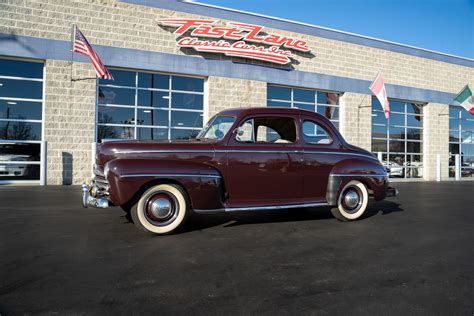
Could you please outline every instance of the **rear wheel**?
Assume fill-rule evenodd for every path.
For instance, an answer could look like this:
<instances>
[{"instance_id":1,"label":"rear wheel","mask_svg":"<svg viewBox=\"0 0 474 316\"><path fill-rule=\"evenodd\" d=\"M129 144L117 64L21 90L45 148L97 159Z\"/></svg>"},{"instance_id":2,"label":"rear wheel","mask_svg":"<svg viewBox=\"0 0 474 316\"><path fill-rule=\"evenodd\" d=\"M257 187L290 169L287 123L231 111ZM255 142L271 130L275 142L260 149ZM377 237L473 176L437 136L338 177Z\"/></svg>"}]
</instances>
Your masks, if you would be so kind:
<instances>
[{"instance_id":1,"label":"rear wheel","mask_svg":"<svg viewBox=\"0 0 474 316\"><path fill-rule=\"evenodd\" d=\"M131 216L136 227L144 231L159 235L167 234L172 232L179 228L184 223L188 210L188 203L186 198L186 194L181 187L169 184L161 184L152 187L143 193L139 200L131 209Z\"/></svg>"},{"instance_id":2,"label":"rear wheel","mask_svg":"<svg viewBox=\"0 0 474 316\"><path fill-rule=\"evenodd\" d=\"M359 219L365 212L367 208L369 195L367 188L364 184L356 180L352 180L343 188L338 198L337 206L331 209L333 216L342 221L350 221Z\"/></svg>"}]
</instances>

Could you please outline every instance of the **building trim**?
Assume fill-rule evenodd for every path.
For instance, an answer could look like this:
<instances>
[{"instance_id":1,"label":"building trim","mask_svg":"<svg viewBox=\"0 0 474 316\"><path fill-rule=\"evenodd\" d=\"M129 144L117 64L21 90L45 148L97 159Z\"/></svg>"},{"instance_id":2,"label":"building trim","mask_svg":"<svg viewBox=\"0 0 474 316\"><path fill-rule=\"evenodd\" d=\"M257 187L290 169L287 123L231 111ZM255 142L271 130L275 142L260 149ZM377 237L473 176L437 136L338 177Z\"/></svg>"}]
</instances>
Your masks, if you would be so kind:
<instances>
[{"instance_id":1,"label":"building trim","mask_svg":"<svg viewBox=\"0 0 474 316\"><path fill-rule=\"evenodd\" d=\"M474 68L474 60L462 57L397 43L365 36L318 26L310 24L289 20L227 8L189 1L169 0L118 0L126 3L189 13L204 16L214 17L229 20L261 25L267 27L303 34L345 42L353 44L376 48L418 57Z\"/></svg>"},{"instance_id":2,"label":"building trim","mask_svg":"<svg viewBox=\"0 0 474 316\"><path fill-rule=\"evenodd\" d=\"M309 88L339 92L346 92L366 94L371 94L369 87L371 82L366 80L293 70L286 70L264 66L232 62L231 60L215 60L196 57L154 52L134 49L95 45L94 47L106 65L116 67L131 69L166 72L186 75L226 77L233 78L266 82L270 84ZM6 56L39 59L46 59L70 61L70 42L66 41L15 35L0 33L0 56ZM386 84L387 93L390 98L419 102L449 104L456 94L426 89L416 88L398 85ZM89 62L85 56L75 56L75 62Z\"/></svg>"}]
</instances>

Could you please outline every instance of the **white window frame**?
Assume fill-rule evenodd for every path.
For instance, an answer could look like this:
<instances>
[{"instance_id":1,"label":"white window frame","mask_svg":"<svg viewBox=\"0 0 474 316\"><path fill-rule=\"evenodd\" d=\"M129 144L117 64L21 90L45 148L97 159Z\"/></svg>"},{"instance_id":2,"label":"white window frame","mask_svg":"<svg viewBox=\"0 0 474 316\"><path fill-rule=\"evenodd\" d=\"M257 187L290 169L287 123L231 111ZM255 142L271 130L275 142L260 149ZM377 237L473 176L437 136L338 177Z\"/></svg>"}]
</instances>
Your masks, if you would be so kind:
<instances>
[{"instance_id":1,"label":"white window frame","mask_svg":"<svg viewBox=\"0 0 474 316\"><path fill-rule=\"evenodd\" d=\"M462 106L449 105L448 114L448 119L451 120L451 114L450 112L451 108L459 109L459 118L454 118L459 120L458 130L453 130L450 128L451 122L448 122L448 139L449 145L454 144L459 146L459 153L462 162L463 156L470 156L462 154L462 133L468 130L463 129L463 123L462 114L463 110L467 112ZM450 140L450 136L452 131L458 131L458 142L454 142ZM466 167L460 166L461 172L461 180L469 180L473 181L474 177L462 177L462 169L474 169L474 167ZM448 163L448 179L454 179L456 178L449 175L449 170L451 167L456 168ZM448 153L448 159L454 158L454 154ZM468 121L474 121L474 118L470 119L469 117Z\"/></svg>"},{"instance_id":2,"label":"white window frame","mask_svg":"<svg viewBox=\"0 0 474 316\"><path fill-rule=\"evenodd\" d=\"M406 169L415 169L422 168L424 173L424 160L425 154L423 151L423 147L424 113L423 115L424 104L418 102L395 99L389 99L389 102L394 101L404 103L404 112L395 111L391 111L389 115L395 114L404 115L404 121L403 125L392 125L392 127L403 128L404 130L404 139L390 137L390 125L388 121L386 125L374 123L372 118L371 126L375 126L386 127L386 137L374 137L372 131L371 138L371 144L373 140L386 141L387 150L381 153L386 156L386 161L390 162L390 155L404 156L404 162L407 163L407 156L412 155L420 156L421 166L407 166L406 164L399 167L404 169L404 174L403 178L397 178L391 177L391 179L395 179L416 180L423 179L423 175L420 177L407 177ZM403 141L405 150L404 152L396 152L390 151L390 141ZM408 116L421 116L421 127L408 126ZM416 129L420 131L421 139L422 140L408 139L407 134L407 129ZM413 142L420 143L420 153L407 152L407 142ZM408 113L407 108L410 104L414 104L420 108L420 115ZM371 113L375 112L384 114L383 108L376 108L373 103L375 99L373 96L371 102L372 106ZM374 154L378 154L378 153L371 148Z\"/></svg>"},{"instance_id":3,"label":"white window frame","mask_svg":"<svg viewBox=\"0 0 474 316\"><path fill-rule=\"evenodd\" d=\"M208 112L207 97L207 78L205 77L192 75L141 70L131 69L109 68L113 70L135 73L135 87L114 85L112 80L110 84L100 84L98 78L96 82L96 113L95 136L95 141L98 141L99 130L99 126L106 126L130 128L133 127L134 135L132 139L137 139L137 133L139 128L167 129L168 139L171 139L171 130L199 130L207 123L205 119ZM103 87L125 89L134 90L135 99L134 101L134 105L112 104L100 104L98 95L99 91L99 87ZM135 120L134 124L100 123L98 118L99 106L104 107L123 108L134 109L134 114ZM172 108L172 93L180 93L202 95L203 97L203 110ZM141 125L137 124L138 109L151 110L163 110L168 112L168 125ZM155 91L168 93L167 99L168 103L168 107L158 107L138 106L138 91ZM203 119L201 126L191 127L193 128L187 127L171 126L171 111L177 112L200 113ZM146 88L138 87L138 73L155 74L169 76L168 89L152 88ZM172 89L172 77L179 77L196 78L204 80L203 92L176 90Z\"/></svg>"},{"instance_id":4,"label":"white window frame","mask_svg":"<svg viewBox=\"0 0 474 316\"><path fill-rule=\"evenodd\" d=\"M45 126L44 122L45 112L45 93L46 71L46 64L44 60L34 60L19 58L7 58L1 57L2 60L21 61L35 63L40 63L44 66L42 71L43 77L41 78L35 78L11 76L4 76L0 75L0 79L16 80L23 81L42 82L42 98L40 99L19 98L9 97L0 97L0 100L15 102L29 102L40 103L42 108L41 115L41 120L23 119L0 119L0 122L8 122L6 121L14 122L41 123L41 140L6 140L0 139L0 143L31 144L39 144L40 146L39 161L2 161L1 164L8 165L42 165L41 157L43 157L43 151L47 149L44 146L44 141ZM0 184L40 184L41 178L36 180L0 180ZM41 177L41 171L39 176Z\"/></svg>"},{"instance_id":5,"label":"white window frame","mask_svg":"<svg viewBox=\"0 0 474 316\"><path fill-rule=\"evenodd\" d=\"M338 94L340 99L343 93L341 92L316 89L301 87L289 86L281 85L267 84L267 107L268 105L268 101L280 102L289 103L291 108L298 108L294 103L303 104L314 106L314 112L317 114L318 106L324 108L331 107L337 107L340 115L340 104L333 105L329 104L322 103L318 103L317 96L318 92ZM268 87L281 88L291 89L291 100L273 99L268 98ZM294 89L299 90L304 90L314 92L315 95L314 102L294 101ZM338 114L338 119L329 119L333 123L337 123L337 130L340 126L340 117Z\"/></svg>"}]
</instances>

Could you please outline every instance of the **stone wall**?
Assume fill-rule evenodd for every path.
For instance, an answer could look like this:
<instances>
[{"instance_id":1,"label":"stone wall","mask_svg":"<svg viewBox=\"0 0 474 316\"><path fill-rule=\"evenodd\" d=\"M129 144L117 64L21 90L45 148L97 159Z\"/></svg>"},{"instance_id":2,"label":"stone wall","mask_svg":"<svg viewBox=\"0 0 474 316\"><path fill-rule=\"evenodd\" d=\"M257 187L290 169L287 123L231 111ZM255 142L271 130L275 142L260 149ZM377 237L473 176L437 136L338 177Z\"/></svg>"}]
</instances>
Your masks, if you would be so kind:
<instances>
[{"instance_id":1,"label":"stone wall","mask_svg":"<svg viewBox=\"0 0 474 316\"><path fill-rule=\"evenodd\" d=\"M368 95L353 93L345 93L340 99L340 131L347 142L370 151L371 149L371 105L372 97Z\"/></svg>"},{"instance_id":2,"label":"stone wall","mask_svg":"<svg viewBox=\"0 0 474 316\"><path fill-rule=\"evenodd\" d=\"M47 143L47 184L79 184L86 180L91 175L91 144L94 140L95 122L95 103L96 79L71 82L70 69L70 62L47 60L45 68L46 76L45 86L44 139ZM95 77L95 73L88 64L74 63L74 78L88 78Z\"/></svg>"},{"instance_id":3,"label":"stone wall","mask_svg":"<svg viewBox=\"0 0 474 316\"><path fill-rule=\"evenodd\" d=\"M449 160L449 108L447 105L434 103L431 103L423 108L423 117L424 121L423 126L423 161L424 167L423 176L425 180L436 180L437 165L437 155L440 154L441 164L441 180L448 180L449 176L448 172Z\"/></svg>"},{"instance_id":4,"label":"stone wall","mask_svg":"<svg viewBox=\"0 0 474 316\"><path fill-rule=\"evenodd\" d=\"M225 109L236 107L253 107L266 106L266 88L267 86L265 82L228 78L210 76L207 81L207 94L209 111L208 118Z\"/></svg>"}]
</instances>

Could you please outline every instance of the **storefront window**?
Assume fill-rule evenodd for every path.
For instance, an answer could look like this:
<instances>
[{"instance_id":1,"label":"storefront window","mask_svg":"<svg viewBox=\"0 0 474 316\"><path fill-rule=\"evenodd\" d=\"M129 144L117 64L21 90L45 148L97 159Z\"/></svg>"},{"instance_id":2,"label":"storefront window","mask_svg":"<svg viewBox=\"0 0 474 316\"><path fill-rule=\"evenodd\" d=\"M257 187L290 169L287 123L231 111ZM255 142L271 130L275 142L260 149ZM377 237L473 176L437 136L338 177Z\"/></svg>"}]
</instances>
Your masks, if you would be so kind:
<instances>
[{"instance_id":1,"label":"storefront window","mask_svg":"<svg viewBox=\"0 0 474 316\"><path fill-rule=\"evenodd\" d=\"M467 111L464 108L456 106L450 106L449 111L449 177L455 177L455 155L459 153L460 157L461 169L460 176L464 178L470 178L474 177L474 117Z\"/></svg>"},{"instance_id":2,"label":"storefront window","mask_svg":"<svg viewBox=\"0 0 474 316\"><path fill-rule=\"evenodd\" d=\"M267 107L279 107L298 108L316 112L326 117L338 128L339 124L339 98L340 94L331 92L326 92L307 89L302 89L285 87L268 85L267 90Z\"/></svg>"},{"instance_id":3,"label":"storefront window","mask_svg":"<svg viewBox=\"0 0 474 316\"><path fill-rule=\"evenodd\" d=\"M115 79L113 82L105 80L99 80L98 97L98 141L100 142L104 139L134 139L145 140L168 139L186 139L195 137L203 125L204 91L204 79L200 78L163 74L158 74L117 70L110 70Z\"/></svg>"},{"instance_id":4,"label":"storefront window","mask_svg":"<svg viewBox=\"0 0 474 316\"><path fill-rule=\"evenodd\" d=\"M386 119L379 101L374 97L372 100L372 153L377 154L382 153L382 163L390 168L389 176L395 178L423 178L423 124L422 105L414 103L393 100L389 100L391 112L389 119Z\"/></svg>"},{"instance_id":5,"label":"storefront window","mask_svg":"<svg viewBox=\"0 0 474 316\"><path fill-rule=\"evenodd\" d=\"M43 63L5 59L0 59L0 182L10 182L20 180L40 180L40 157L42 134L43 78Z\"/></svg>"}]
</instances>

